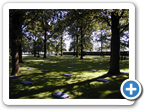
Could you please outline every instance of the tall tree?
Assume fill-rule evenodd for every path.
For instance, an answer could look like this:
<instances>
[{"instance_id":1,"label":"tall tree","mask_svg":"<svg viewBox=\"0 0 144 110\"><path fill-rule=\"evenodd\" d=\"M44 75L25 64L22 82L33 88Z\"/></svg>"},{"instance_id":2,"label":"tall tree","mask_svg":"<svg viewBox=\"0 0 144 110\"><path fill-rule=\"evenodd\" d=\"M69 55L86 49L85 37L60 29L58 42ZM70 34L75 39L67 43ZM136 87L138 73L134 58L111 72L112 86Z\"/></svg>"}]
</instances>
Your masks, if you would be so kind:
<instances>
[{"instance_id":1,"label":"tall tree","mask_svg":"<svg viewBox=\"0 0 144 110\"><path fill-rule=\"evenodd\" d=\"M23 23L22 27L21 30L22 28L22 33L21 37L19 41L20 41L19 44L20 42L19 47L19 59L20 63L23 63L22 56L22 46L23 40L22 40L26 34L26 31L30 31L31 33L32 29L36 28L35 27L34 23L38 16L38 10L23 10L24 14L25 13L22 19L24 20ZM29 28L29 24L30 26L32 28ZM34 56L36 55L35 53Z\"/></svg>"},{"instance_id":2,"label":"tall tree","mask_svg":"<svg viewBox=\"0 0 144 110\"><path fill-rule=\"evenodd\" d=\"M19 43L19 63L24 63L22 57L22 41L23 43L22 39L23 37L21 33L20 39L18 40L20 40Z\"/></svg>"},{"instance_id":3,"label":"tall tree","mask_svg":"<svg viewBox=\"0 0 144 110\"><path fill-rule=\"evenodd\" d=\"M10 17L9 21L9 25L10 29L9 27L10 34L9 36L11 45L12 55L12 71L11 75L13 75L20 74L19 63L19 47L18 49L19 45L19 40L21 37L22 32L21 27L23 23L23 20L24 12L20 10L15 10L11 9L13 10L9 10L9 19Z\"/></svg>"},{"instance_id":4,"label":"tall tree","mask_svg":"<svg viewBox=\"0 0 144 110\"><path fill-rule=\"evenodd\" d=\"M119 64L120 50L120 34L125 31L128 30L129 22L129 10L125 9L112 9L110 10L102 10L101 12L102 18L108 25L109 26L111 27L112 36L111 37L111 51L110 64L110 68L108 72L108 74L120 74Z\"/></svg>"},{"instance_id":5,"label":"tall tree","mask_svg":"<svg viewBox=\"0 0 144 110\"><path fill-rule=\"evenodd\" d=\"M37 37L35 40L34 38L34 45L35 45L38 37L39 35L43 38L44 46L43 50L44 52L44 58L46 58L47 49L45 48L47 48L46 44L47 46L47 41L50 37L49 34L51 34L52 30L52 23L53 25L52 21L53 23L54 10L50 10L44 9L46 10L36 10L38 11L37 18L34 22L29 23L29 26L26 28L28 28L27 30L31 32L34 36L35 37ZM35 53L34 56L36 56L36 50L34 49L35 50L34 53Z\"/></svg>"},{"instance_id":6,"label":"tall tree","mask_svg":"<svg viewBox=\"0 0 144 110\"><path fill-rule=\"evenodd\" d=\"M60 26L59 22L57 22L62 20L60 19L63 19L65 15L64 12L65 11L54 9L56 10L43 10L40 12L40 16L39 20L40 19L39 21L41 22L42 29L44 30L43 34L44 32L44 58L46 58L46 52L47 48L46 50L47 45L46 47L47 41L48 39L54 36L52 35L54 34L56 29L55 30L55 26L57 28L56 26L58 26L59 29L55 32L62 30L61 31L64 29L63 26ZM61 27L62 27L63 28L59 28L59 26Z\"/></svg>"},{"instance_id":7,"label":"tall tree","mask_svg":"<svg viewBox=\"0 0 144 110\"><path fill-rule=\"evenodd\" d=\"M41 14L43 15L40 16L42 16L41 20L42 28L44 31L44 57L42 58L46 58L46 52L47 54L46 49L47 35L47 31L49 30L50 26L48 23L50 22L51 16L47 13L44 11L45 12Z\"/></svg>"},{"instance_id":8,"label":"tall tree","mask_svg":"<svg viewBox=\"0 0 144 110\"><path fill-rule=\"evenodd\" d=\"M66 49L65 45L66 46L64 42L64 38L63 40L62 35L64 34L60 33L55 33L53 37L54 43L52 44L56 53L56 55L60 55L58 54L61 53L60 56L64 50L65 51L66 51L65 47ZM54 47L54 45L55 45L55 46Z\"/></svg>"},{"instance_id":9,"label":"tall tree","mask_svg":"<svg viewBox=\"0 0 144 110\"><path fill-rule=\"evenodd\" d=\"M99 49L101 52L102 57L103 55L103 49L107 46L109 45L105 43L108 43L109 39L110 34L109 36L109 34L111 33L107 32L107 29L99 29L98 33L100 33L96 35L96 39L94 39L98 42L96 43L101 43L101 47L100 45ZM109 31L110 30L108 30L108 31ZM105 44L105 45L104 46L104 44Z\"/></svg>"},{"instance_id":10,"label":"tall tree","mask_svg":"<svg viewBox=\"0 0 144 110\"><path fill-rule=\"evenodd\" d=\"M93 34L92 33L94 22L92 14L92 10L78 9L74 9L76 10L68 10L67 19L68 19L68 23L69 25L67 26L70 26L74 23L75 24L77 29L79 32L78 32L80 37L80 41L81 53L80 59L83 59L83 53L84 41L83 41L85 36L89 35ZM78 37L78 33L76 36Z\"/></svg>"},{"instance_id":11,"label":"tall tree","mask_svg":"<svg viewBox=\"0 0 144 110\"><path fill-rule=\"evenodd\" d=\"M38 38L39 34L38 29L37 27L39 27L35 24L37 23L31 22L27 27L27 32L28 30L27 36L28 38L33 40L33 49L34 57L36 57L36 45Z\"/></svg>"},{"instance_id":12,"label":"tall tree","mask_svg":"<svg viewBox=\"0 0 144 110\"><path fill-rule=\"evenodd\" d=\"M72 25L67 28L68 33L73 40L71 43L69 51L70 49L70 52L73 48L74 52L74 56L75 54L77 58L79 53L78 54L79 51L78 46L79 48L79 42L78 41L79 37L79 33L78 29L75 24L74 22Z\"/></svg>"},{"instance_id":13,"label":"tall tree","mask_svg":"<svg viewBox=\"0 0 144 110\"><path fill-rule=\"evenodd\" d=\"M48 53L52 53L55 49L55 41L51 39L49 39L47 43L47 49Z\"/></svg>"}]
</instances>

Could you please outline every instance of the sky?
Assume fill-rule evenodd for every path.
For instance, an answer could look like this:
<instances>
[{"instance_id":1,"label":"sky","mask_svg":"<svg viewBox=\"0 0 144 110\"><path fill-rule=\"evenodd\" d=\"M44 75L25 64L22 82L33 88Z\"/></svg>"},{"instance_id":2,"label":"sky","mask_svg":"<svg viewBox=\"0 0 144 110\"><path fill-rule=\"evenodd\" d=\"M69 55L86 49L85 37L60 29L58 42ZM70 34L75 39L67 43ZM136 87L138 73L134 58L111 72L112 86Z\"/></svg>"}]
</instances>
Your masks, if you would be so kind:
<instances>
[{"instance_id":1,"label":"sky","mask_svg":"<svg viewBox=\"0 0 144 110\"><path fill-rule=\"evenodd\" d=\"M73 40L70 39L68 40L66 40L64 41L66 45L66 50L69 51L70 46L70 42ZM69 36L64 36L64 38L67 38Z\"/></svg>"}]
</instances>

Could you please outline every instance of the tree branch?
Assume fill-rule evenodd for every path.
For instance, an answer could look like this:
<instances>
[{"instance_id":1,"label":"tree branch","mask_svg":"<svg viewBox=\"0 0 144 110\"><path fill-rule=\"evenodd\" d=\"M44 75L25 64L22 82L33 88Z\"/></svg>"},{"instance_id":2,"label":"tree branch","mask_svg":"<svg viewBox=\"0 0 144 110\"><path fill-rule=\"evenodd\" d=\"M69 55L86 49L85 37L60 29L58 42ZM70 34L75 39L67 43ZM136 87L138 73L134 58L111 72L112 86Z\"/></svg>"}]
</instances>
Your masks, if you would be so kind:
<instances>
[{"instance_id":1,"label":"tree branch","mask_svg":"<svg viewBox=\"0 0 144 110\"><path fill-rule=\"evenodd\" d=\"M33 19L32 19L21 28L23 29L33 21L34 21L37 16L38 16L38 11L37 13Z\"/></svg>"},{"instance_id":2,"label":"tree branch","mask_svg":"<svg viewBox=\"0 0 144 110\"><path fill-rule=\"evenodd\" d=\"M104 17L104 20L109 24L107 25L112 26L109 21L107 16L107 18Z\"/></svg>"},{"instance_id":3,"label":"tree branch","mask_svg":"<svg viewBox=\"0 0 144 110\"><path fill-rule=\"evenodd\" d=\"M129 26L129 22L128 24L124 26L122 30L121 30L119 34L120 34Z\"/></svg>"},{"instance_id":4,"label":"tree branch","mask_svg":"<svg viewBox=\"0 0 144 110\"><path fill-rule=\"evenodd\" d=\"M122 9L122 12L120 16L119 15L119 19L123 16L125 9Z\"/></svg>"},{"instance_id":5,"label":"tree branch","mask_svg":"<svg viewBox=\"0 0 144 110\"><path fill-rule=\"evenodd\" d=\"M103 16L103 17L100 18L104 20L105 20L109 26L112 26L109 21L108 17L107 12L101 12Z\"/></svg>"}]
</instances>

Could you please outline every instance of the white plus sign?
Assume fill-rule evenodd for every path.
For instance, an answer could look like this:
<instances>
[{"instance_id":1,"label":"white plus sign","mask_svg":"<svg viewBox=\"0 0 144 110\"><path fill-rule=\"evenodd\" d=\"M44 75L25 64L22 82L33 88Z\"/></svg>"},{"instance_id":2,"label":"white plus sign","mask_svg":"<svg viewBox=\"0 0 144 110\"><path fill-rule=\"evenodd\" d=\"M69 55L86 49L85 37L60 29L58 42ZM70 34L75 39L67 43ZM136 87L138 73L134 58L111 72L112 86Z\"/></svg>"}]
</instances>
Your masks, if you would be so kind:
<instances>
[{"instance_id":1,"label":"white plus sign","mask_svg":"<svg viewBox=\"0 0 144 110\"><path fill-rule=\"evenodd\" d=\"M132 92L137 90L137 88L133 88L133 86L134 85L130 84L130 88L126 88L127 91L130 91L130 95L131 95L134 93Z\"/></svg>"}]
</instances>

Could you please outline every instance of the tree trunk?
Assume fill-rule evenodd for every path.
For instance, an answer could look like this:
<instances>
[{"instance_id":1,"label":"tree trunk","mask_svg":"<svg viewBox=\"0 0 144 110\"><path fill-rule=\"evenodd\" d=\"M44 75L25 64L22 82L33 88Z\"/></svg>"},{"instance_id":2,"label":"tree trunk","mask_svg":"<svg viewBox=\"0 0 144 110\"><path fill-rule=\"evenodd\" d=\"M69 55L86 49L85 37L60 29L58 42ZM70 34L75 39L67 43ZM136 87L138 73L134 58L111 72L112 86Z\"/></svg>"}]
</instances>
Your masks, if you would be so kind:
<instances>
[{"instance_id":1,"label":"tree trunk","mask_svg":"<svg viewBox=\"0 0 144 110\"><path fill-rule=\"evenodd\" d=\"M19 63L24 63L22 59L22 43L20 43L19 46Z\"/></svg>"},{"instance_id":2,"label":"tree trunk","mask_svg":"<svg viewBox=\"0 0 144 110\"><path fill-rule=\"evenodd\" d=\"M20 74L19 63L19 51L17 50L19 50L18 46L19 48L19 43L21 32L22 34L21 28L23 21L23 15L22 11L17 10L13 9L12 9L10 10L9 11L9 28L10 26L9 31L9 36L11 44L12 54L12 71L11 75L17 75L15 74L19 75Z\"/></svg>"},{"instance_id":3,"label":"tree trunk","mask_svg":"<svg viewBox=\"0 0 144 110\"><path fill-rule=\"evenodd\" d=\"M74 54L73 54L75 57L76 53L76 45L75 47L76 42L75 35L74 38Z\"/></svg>"},{"instance_id":4,"label":"tree trunk","mask_svg":"<svg viewBox=\"0 0 144 110\"><path fill-rule=\"evenodd\" d=\"M76 56L77 58L79 54L78 51L78 36L77 34L76 44L77 44L76 52Z\"/></svg>"},{"instance_id":5,"label":"tree trunk","mask_svg":"<svg viewBox=\"0 0 144 110\"><path fill-rule=\"evenodd\" d=\"M11 75L15 75L18 74L16 75L20 74L19 65L19 56L18 52L19 54L18 49L18 43L13 43L12 48L12 71Z\"/></svg>"},{"instance_id":6,"label":"tree trunk","mask_svg":"<svg viewBox=\"0 0 144 110\"><path fill-rule=\"evenodd\" d=\"M42 58L46 58L46 31L45 29L45 33L44 42L44 57Z\"/></svg>"},{"instance_id":7,"label":"tree trunk","mask_svg":"<svg viewBox=\"0 0 144 110\"><path fill-rule=\"evenodd\" d=\"M103 46L103 42L102 33L101 31L101 56L103 56L102 50Z\"/></svg>"},{"instance_id":8,"label":"tree trunk","mask_svg":"<svg viewBox=\"0 0 144 110\"><path fill-rule=\"evenodd\" d=\"M39 53L40 49L39 42L38 43L38 56L36 57L40 57Z\"/></svg>"},{"instance_id":9,"label":"tree trunk","mask_svg":"<svg viewBox=\"0 0 144 110\"><path fill-rule=\"evenodd\" d=\"M24 63L22 59L22 34L20 37L19 48L18 46L19 50L19 63ZM21 31L22 33L22 30Z\"/></svg>"},{"instance_id":10,"label":"tree trunk","mask_svg":"<svg viewBox=\"0 0 144 110\"><path fill-rule=\"evenodd\" d=\"M81 55L80 59L83 59L83 37L82 26L81 28Z\"/></svg>"},{"instance_id":11,"label":"tree trunk","mask_svg":"<svg viewBox=\"0 0 144 110\"><path fill-rule=\"evenodd\" d=\"M22 36L23 38L22 34L22 30L21 28L21 33L19 37L20 38L19 47L19 63L24 63L22 59Z\"/></svg>"},{"instance_id":12,"label":"tree trunk","mask_svg":"<svg viewBox=\"0 0 144 110\"><path fill-rule=\"evenodd\" d=\"M36 57L36 41L34 39L34 57Z\"/></svg>"},{"instance_id":13,"label":"tree trunk","mask_svg":"<svg viewBox=\"0 0 144 110\"><path fill-rule=\"evenodd\" d=\"M110 66L110 71L109 69L108 74L117 74L115 75L120 74L119 63L119 59L120 45L120 40L119 29L118 25L119 27L119 20L118 16L116 16L113 12L111 15L112 24L111 29L112 33L111 44L111 51Z\"/></svg>"},{"instance_id":14,"label":"tree trunk","mask_svg":"<svg viewBox=\"0 0 144 110\"><path fill-rule=\"evenodd\" d=\"M63 41L62 36L61 34L61 57L63 54L62 47L63 49L62 44L62 39Z\"/></svg>"}]
</instances>

